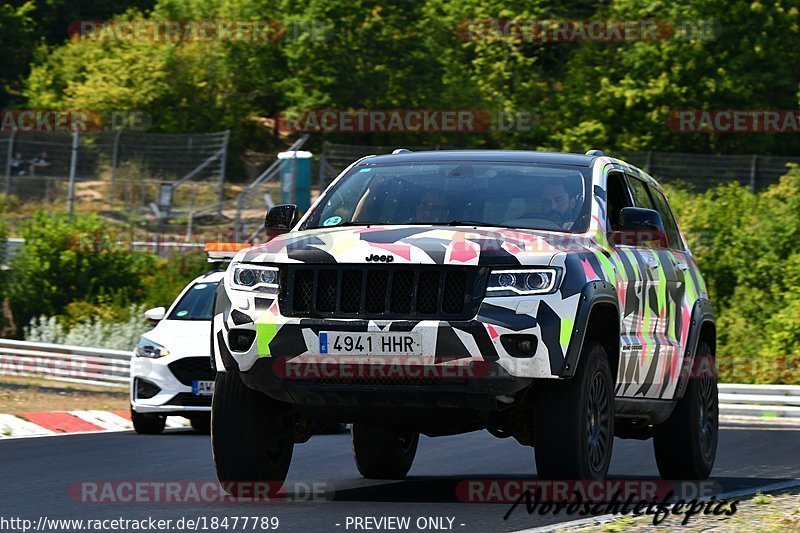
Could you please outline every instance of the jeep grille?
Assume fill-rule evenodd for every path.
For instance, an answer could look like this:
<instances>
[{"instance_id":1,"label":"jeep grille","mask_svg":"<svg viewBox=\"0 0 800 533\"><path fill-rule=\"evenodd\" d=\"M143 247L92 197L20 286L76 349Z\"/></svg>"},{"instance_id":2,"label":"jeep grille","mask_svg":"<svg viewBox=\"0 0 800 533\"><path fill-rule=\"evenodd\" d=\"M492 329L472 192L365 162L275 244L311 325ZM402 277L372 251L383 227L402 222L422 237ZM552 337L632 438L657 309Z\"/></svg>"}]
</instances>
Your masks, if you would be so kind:
<instances>
[{"instance_id":1,"label":"jeep grille","mask_svg":"<svg viewBox=\"0 0 800 533\"><path fill-rule=\"evenodd\" d=\"M474 318L485 291L487 269L476 267L466 267L414 265L288 265L283 273L280 300L282 315L296 317L390 319L436 319L461 320Z\"/></svg>"}]
</instances>

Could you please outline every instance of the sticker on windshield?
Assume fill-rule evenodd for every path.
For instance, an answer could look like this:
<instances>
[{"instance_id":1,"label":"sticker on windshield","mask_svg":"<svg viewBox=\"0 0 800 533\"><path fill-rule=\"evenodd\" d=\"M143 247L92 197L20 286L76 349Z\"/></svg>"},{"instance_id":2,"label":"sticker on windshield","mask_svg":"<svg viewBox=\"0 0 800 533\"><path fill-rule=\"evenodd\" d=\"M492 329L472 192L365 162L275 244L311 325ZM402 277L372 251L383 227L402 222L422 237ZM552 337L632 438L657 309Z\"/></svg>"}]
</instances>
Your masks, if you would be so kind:
<instances>
[{"instance_id":1,"label":"sticker on windshield","mask_svg":"<svg viewBox=\"0 0 800 533\"><path fill-rule=\"evenodd\" d=\"M342 222L342 218L339 216L332 216L327 219L323 222L323 226L334 226Z\"/></svg>"},{"instance_id":2,"label":"sticker on windshield","mask_svg":"<svg viewBox=\"0 0 800 533\"><path fill-rule=\"evenodd\" d=\"M188 311L186 310L181 310L176 313L176 316L181 317L182 317L188 314Z\"/></svg>"},{"instance_id":3,"label":"sticker on windshield","mask_svg":"<svg viewBox=\"0 0 800 533\"><path fill-rule=\"evenodd\" d=\"M371 168L363 168L358 171L361 173L365 172L369 172L373 169Z\"/></svg>"},{"instance_id":4,"label":"sticker on windshield","mask_svg":"<svg viewBox=\"0 0 800 533\"><path fill-rule=\"evenodd\" d=\"M207 284L198 284L194 286L193 289L197 290L198 289L205 289L207 286Z\"/></svg>"}]
</instances>

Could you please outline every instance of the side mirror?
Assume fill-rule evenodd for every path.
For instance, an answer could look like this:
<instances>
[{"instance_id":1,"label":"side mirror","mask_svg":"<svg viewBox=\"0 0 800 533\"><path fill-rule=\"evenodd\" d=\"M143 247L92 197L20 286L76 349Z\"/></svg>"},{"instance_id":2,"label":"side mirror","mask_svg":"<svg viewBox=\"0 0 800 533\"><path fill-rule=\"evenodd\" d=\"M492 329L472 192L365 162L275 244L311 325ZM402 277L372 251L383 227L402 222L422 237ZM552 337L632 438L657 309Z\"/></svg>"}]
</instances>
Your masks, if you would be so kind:
<instances>
[{"instance_id":1,"label":"side mirror","mask_svg":"<svg viewBox=\"0 0 800 533\"><path fill-rule=\"evenodd\" d=\"M145 318L152 323L155 324L164 319L166 312L165 307L158 307L147 310L144 314Z\"/></svg>"},{"instance_id":2,"label":"side mirror","mask_svg":"<svg viewBox=\"0 0 800 533\"><path fill-rule=\"evenodd\" d=\"M296 221L297 210L297 206L293 204L282 204L272 207L267 213L265 221L265 228L268 230L278 230L284 232L290 230L294 225Z\"/></svg>"},{"instance_id":3,"label":"side mirror","mask_svg":"<svg viewBox=\"0 0 800 533\"><path fill-rule=\"evenodd\" d=\"M660 214L655 210L633 207L626 207L620 211L620 229L611 233L611 240L614 244L632 246L654 245L658 247L666 247L668 242Z\"/></svg>"}]
</instances>

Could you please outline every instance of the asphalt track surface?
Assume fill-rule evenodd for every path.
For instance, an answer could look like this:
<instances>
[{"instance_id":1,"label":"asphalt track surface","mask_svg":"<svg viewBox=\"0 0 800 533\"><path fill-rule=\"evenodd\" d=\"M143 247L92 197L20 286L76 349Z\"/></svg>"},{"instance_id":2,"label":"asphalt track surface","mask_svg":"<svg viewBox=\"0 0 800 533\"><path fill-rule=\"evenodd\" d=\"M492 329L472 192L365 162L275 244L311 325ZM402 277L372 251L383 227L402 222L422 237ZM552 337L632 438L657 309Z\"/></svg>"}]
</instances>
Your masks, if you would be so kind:
<instances>
[{"instance_id":1,"label":"asphalt track surface","mask_svg":"<svg viewBox=\"0 0 800 533\"><path fill-rule=\"evenodd\" d=\"M150 517L177 520L181 518L252 516L274 516L280 519L279 531L365 531L347 525L348 517L411 517L409 531L418 531L415 522L419 517L452 517L452 530L466 532L513 531L573 520L578 517L528 515L521 506L504 520L509 504L464 503L455 495L459 481L481 479L535 479L532 450L509 439L497 439L483 431L452 437L422 438L413 468L407 480L396 482L364 480L357 474L351 454L349 434L321 435L295 447L295 453L287 482L296 497L312 483L324 483L327 491L324 499L275 503L131 504L82 503L69 488L82 481L139 481L215 480L209 438L186 430L175 430L162 435L146 436L131 432L70 435L0 441L0 516L29 518L140 519ZM723 426L713 479L722 493L800 479L800 427ZM611 479L659 479L650 441L615 440Z\"/></svg>"}]
</instances>

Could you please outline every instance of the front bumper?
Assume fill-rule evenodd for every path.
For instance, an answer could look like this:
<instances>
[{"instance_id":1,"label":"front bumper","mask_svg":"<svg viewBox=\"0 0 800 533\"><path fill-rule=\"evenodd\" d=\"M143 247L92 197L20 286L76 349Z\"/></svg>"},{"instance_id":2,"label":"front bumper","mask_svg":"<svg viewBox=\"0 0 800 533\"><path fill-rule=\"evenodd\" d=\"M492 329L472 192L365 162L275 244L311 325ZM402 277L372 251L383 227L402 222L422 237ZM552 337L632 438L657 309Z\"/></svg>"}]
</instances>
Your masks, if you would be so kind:
<instances>
[{"instance_id":1,"label":"front bumper","mask_svg":"<svg viewBox=\"0 0 800 533\"><path fill-rule=\"evenodd\" d=\"M319 333L323 331L372 332L414 332L421 338L422 354L416 362L427 367L441 367L480 363L490 366L497 380L559 378L562 370L580 295L576 294L563 299L559 292L548 295L494 298L483 300L474 319L461 321L431 320L412 321L408 320L324 319L287 317L281 314L279 300L273 296L267 297L247 291L229 290L221 283L217 293L212 328L212 345L217 370L236 370L246 375L262 359L283 358L293 360L311 357L324 357L327 364L347 362L338 356L321 356ZM525 335L535 340L535 350L525 356L510 353L507 342L510 336ZM250 332L255 340L245 349L233 350L230 341L232 332ZM325 382L325 388L332 387L333 383Z\"/></svg>"},{"instance_id":2,"label":"front bumper","mask_svg":"<svg viewBox=\"0 0 800 533\"><path fill-rule=\"evenodd\" d=\"M214 375L208 357L183 357L172 355L160 358L131 357L131 376L130 397L132 409L139 413L181 414L186 413L210 412L211 396L194 394L192 384L193 379L213 381ZM204 372L200 363L208 363L208 369ZM142 397L143 390L152 392L144 395L149 397ZM155 395L150 395L157 388ZM180 376L176 375L176 369Z\"/></svg>"}]
</instances>

